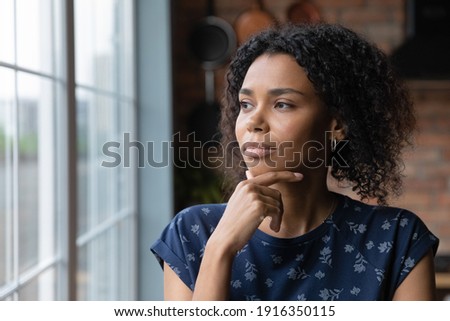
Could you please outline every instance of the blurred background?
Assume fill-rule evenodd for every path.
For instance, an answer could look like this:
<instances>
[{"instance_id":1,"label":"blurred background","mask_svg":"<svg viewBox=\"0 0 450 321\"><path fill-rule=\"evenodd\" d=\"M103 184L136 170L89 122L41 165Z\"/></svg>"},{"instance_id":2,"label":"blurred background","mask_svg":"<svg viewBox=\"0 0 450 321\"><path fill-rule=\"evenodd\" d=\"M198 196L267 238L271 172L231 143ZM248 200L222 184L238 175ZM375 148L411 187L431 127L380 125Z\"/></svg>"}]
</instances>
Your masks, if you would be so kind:
<instances>
[{"instance_id":1,"label":"blurred background","mask_svg":"<svg viewBox=\"0 0 450 321\"><path fill-rule=\"evenodd\" d=\"M217 164L221 153L216 126L226 67L237 46L251 34L273 24L287 22L336 22L353 29L381 47L392 60L411 92L416 108L419 126L415 149L405 153L405 184L402 196L390 204L407 208L418 214L441 241L436 260L438 299L446 299L450 293L450 82L450 4L443 0L197 0L0 0L0 300L162 300L162 271L149 250L150 246L176 212L187 206L198 203L226 201ZM355 197L348 189L337 186L330 180L330 188Z\"/></svg>"}]
</instances>

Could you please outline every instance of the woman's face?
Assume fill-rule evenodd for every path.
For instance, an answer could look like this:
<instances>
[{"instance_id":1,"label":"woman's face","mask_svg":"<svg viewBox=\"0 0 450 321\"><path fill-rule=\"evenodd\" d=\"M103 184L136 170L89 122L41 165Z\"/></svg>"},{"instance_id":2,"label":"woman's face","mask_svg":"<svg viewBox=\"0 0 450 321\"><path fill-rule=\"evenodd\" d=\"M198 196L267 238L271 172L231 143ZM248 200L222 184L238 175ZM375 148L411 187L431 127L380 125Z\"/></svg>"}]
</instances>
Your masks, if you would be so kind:
<instances>
[{"instance_id":1,"label":"woman's face","mask_svg":"<svg viewBox=\"0 0 450 321\"><path fill-rule=\"evenodd\" d=\"M239 93L240 110L236 123L235 133L246 165L253 175L258 175L268 171L287 170L303 172L307 169L324 168L326 161L327 131L331 130L332 121L324 105L317 95L303 68L300 67L292 56L285 54L264 54L256 59L248 70Z\"/></svg>"}]
</instances>

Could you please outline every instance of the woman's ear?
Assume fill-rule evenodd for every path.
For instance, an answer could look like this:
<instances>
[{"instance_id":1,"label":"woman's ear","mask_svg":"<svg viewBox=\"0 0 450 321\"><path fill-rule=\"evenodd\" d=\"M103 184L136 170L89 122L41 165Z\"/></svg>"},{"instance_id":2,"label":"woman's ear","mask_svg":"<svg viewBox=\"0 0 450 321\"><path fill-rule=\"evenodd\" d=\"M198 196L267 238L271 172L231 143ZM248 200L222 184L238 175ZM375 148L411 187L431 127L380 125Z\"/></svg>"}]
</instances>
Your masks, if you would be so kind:
<instances>
[{"instance_id":1,"label":"woman's ear","mask_svg":"<svg viewBox=\"0 0 450 321\"><path fill-rule=\"evenodd\" d=\"M332 118L331 122L330 131L333 137L338 141L344 140L346 137L346 127L341 121L336 119L337 118Z\"/></svg>"}]
</instances>

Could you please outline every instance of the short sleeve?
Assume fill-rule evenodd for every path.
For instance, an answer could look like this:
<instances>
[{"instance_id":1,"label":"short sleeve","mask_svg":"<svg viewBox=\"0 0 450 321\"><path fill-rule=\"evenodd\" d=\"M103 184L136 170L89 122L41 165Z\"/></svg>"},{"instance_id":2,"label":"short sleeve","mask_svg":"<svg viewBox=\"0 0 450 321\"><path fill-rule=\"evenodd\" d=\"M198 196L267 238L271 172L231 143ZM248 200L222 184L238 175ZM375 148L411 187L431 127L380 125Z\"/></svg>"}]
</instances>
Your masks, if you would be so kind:
<instances>
[{"instance_id":1,"label":"short sleeve","mask_svg":"<svg viewBox=\"0 0 450 321\"><path fill-rule=\"evenodd\" d=\"M224 205L199 205L187 208L177 214L170 223L163 231L159 239L156 240L151 247L151 250L162 267L165 261L168 265L189 288L193 291L200 266L200 264L207 241L213 231L223 212Z\"/></svg>"},{"instance_id":2,"label":"short sleeve","mask_svg":"<svg viewBox=\"0 0 450 321\"><path fill-rule=\"evenodd\" d=\"M432 233L428 229L421 219L414 214L407 211L403 211L399 218L397 241L397 254L393 267L396 271L392 274L398 276L394 283L395 287L392 291L392 295L398 287L404 280L419 261L431 250L435 256L439 243L438 238Z\"/></svg>"},{"instance_id":3,"label":"short sleeve","mask_svg":"<svg viewBox=\"0 0 450 321\"><path fill-rule=\"evenodd\" d=\"M162 267L165 261L168 265L189 288L193 289L194 280L191 275L189 265L187 260L189 254L193 252L186 244L188 240L187 232L184 226L183 222L186 216L179 212L174 218L170 224L165 228L160 237L151 247L151 250Z\"/></svg>"}]
</instances>

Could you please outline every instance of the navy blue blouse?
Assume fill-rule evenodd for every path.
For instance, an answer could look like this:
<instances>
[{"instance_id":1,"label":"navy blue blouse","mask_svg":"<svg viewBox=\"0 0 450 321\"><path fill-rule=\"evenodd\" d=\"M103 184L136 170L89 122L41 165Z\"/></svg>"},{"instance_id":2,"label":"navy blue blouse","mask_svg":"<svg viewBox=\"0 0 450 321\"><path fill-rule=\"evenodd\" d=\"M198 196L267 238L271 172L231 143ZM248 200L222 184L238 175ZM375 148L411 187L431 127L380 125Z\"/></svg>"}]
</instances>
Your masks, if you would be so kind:
<instances>
[{"instance_id":1,"label":"navy blue blouse","mask_svg":"<svg viewBox=\"0 0 450 321\"><path fill-rule=\"evenodd\" d=\"M339 203L333 214L322 224L313 230L299 237L287 239L277 238L257 230L249 241L237 254L233 263L230 287L230 300L391 300L395 291L418 261L432 249L435 254L439 241L427 228L418 216L406 210L397 208L368 205L339 194ZM190 207L178 213L150 249L162 265L164 260L188 287L194 289L195 284L206 243L217 225L227 204L209 204Z\"/></svg>"}]
</instances>

